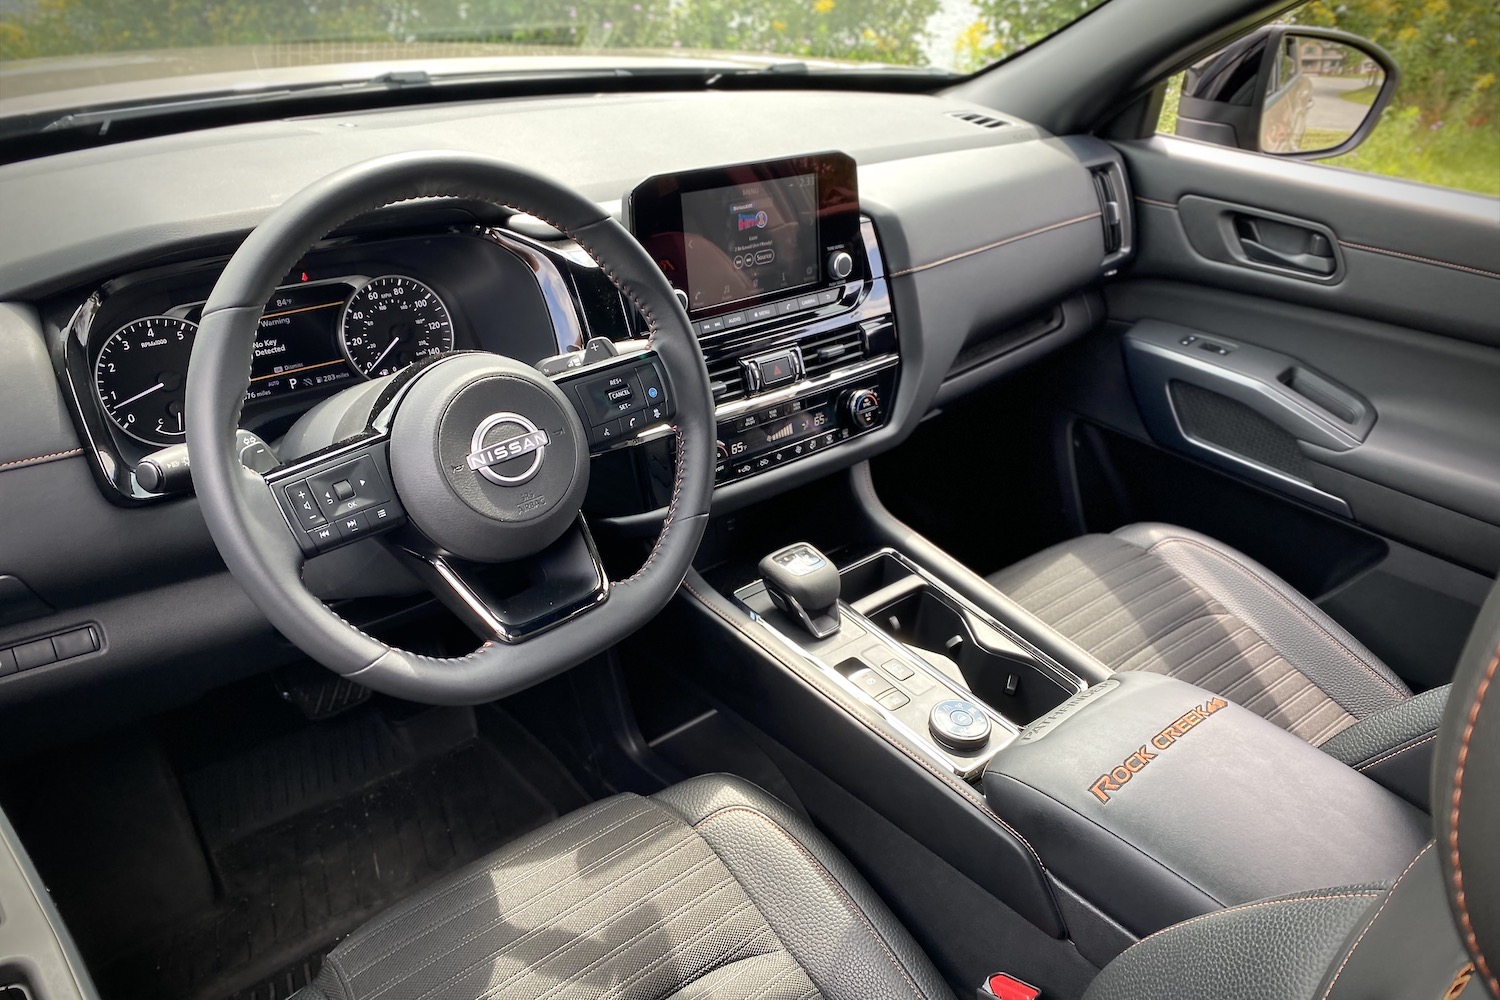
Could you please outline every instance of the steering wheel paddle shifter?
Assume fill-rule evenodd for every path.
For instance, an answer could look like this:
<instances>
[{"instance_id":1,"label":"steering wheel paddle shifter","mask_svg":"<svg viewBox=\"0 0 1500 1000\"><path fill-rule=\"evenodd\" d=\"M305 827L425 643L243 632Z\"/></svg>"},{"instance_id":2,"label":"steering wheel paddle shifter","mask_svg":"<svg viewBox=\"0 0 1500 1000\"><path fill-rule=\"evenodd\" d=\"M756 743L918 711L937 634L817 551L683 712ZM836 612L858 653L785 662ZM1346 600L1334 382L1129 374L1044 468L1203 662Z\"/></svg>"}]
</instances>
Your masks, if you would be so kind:
<instances>
[{"instance_id":1,"label":"steering wheel paddle shifter","mask_svg":"<svg viewBox=\"0 0 1500 1000\"><path fill-rule=\"evenodd\" d=\"M798 542L771 553L759 563L759 572L774 604L796 620L815 639L824 639L836 633L841 625L838 605L841 583L839 571L830 560L810 544Z\"/></svg>"}]
</instances>

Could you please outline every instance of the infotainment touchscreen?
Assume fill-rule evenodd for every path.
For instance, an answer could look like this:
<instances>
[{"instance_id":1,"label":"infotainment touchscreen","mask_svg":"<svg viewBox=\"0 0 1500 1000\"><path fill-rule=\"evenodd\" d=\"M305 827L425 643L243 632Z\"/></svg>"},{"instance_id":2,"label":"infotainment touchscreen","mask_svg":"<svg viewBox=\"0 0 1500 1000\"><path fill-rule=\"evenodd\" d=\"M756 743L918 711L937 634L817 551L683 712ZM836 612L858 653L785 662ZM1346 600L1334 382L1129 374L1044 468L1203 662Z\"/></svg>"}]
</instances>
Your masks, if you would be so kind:
<instances>
[{"instance_id":1,"label":"infotainment touchscreen","mask_svg":"<svg viewBox=\"0 0 1500 1000\"><path fill-rule=\"evenodd\" d=\"M759 294L769 294L818 282L817 181L814 174L802 174L682 194L681 200L686 272L691 308L703 309Z\"/></svg>"},{"instance_id":2,"label":"infotainment touchscreen","mask_svg":"<svg viewBox=\"0 0 1500 1000\"><path fill-rule=\"evenodd\" d=\"M834 256L854 254L859 234L858 201L853 160L841 153L825 153L779 160L657 176L636 187L628 199L628 220L633 232L655 259L673 286L686 296L688 313L698 317L737 308L760 300L839 283L848 273L830 273L829 262Z\"/></svg>"}]
</instances>

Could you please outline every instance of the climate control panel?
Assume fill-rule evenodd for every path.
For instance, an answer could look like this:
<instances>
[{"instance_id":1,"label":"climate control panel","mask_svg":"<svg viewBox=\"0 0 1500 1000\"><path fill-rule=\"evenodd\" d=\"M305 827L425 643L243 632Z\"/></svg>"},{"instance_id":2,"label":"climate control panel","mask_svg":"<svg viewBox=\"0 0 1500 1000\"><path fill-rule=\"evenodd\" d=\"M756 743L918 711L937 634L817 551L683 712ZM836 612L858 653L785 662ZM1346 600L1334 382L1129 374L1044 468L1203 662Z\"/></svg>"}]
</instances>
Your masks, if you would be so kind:
<instances>
[{"instance_id":1,"label":"climate control panel","mask_svg":"<svg viewBox=\"0 0 1500 1000\"><path fill-rule=\"evenodd\" d=\"M889 400L894 392L897 369L894 364L841 385L817 389L779 400L746 400L727 415L721 407L717 446L716 484L732 482L811 455L885 424Z\"/></svg>"}]
</instances>

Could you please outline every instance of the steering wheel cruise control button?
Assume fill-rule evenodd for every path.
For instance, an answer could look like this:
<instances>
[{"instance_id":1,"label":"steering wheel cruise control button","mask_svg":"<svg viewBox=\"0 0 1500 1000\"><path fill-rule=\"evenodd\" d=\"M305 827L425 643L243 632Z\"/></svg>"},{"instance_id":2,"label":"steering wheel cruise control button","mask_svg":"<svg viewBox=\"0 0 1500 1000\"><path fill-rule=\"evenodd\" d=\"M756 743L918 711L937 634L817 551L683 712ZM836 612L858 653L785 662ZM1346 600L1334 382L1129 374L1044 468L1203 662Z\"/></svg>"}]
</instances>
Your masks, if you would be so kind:
<instances>
[{"instance_id":1,"label":"steering wheel cruise control button","mask_svg":"<svg viewBox=\"0 0 1500 1000\"><path fill-rule=\"evenodd\" d=\"M968 751L982 748L987 743L991 730L990 720L979 706L967 700L954 698L941 701L931 709L929 716L929 729L936 740L946 748L957 751Z\"/></svg>"}]
</instances>

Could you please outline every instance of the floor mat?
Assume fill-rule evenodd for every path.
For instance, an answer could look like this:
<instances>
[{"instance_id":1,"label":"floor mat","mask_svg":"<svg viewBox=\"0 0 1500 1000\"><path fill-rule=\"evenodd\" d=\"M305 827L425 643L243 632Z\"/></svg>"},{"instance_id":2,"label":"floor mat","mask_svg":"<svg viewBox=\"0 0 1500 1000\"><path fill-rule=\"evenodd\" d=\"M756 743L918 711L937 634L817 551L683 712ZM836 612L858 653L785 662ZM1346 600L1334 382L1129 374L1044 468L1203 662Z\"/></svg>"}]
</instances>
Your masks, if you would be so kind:
<instances>
[{"instance_id":1,"label":"floor mat","mask_svg":"<svg viewBox=\"0 0 1500 1000\"><path fill-rule=\"evenodd\" d=\"M308 728L229 760L208 764L182 779L220 889L215 906L95 973L105 1000L175 997L191 1000L283 1000L315 974L323 956L341 938L376 913L420 887L557 816L556 808L493 744L467 730L412 738L371 713Z\"/></svg>"}]
</instances>

